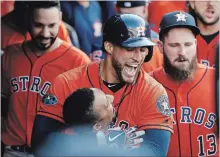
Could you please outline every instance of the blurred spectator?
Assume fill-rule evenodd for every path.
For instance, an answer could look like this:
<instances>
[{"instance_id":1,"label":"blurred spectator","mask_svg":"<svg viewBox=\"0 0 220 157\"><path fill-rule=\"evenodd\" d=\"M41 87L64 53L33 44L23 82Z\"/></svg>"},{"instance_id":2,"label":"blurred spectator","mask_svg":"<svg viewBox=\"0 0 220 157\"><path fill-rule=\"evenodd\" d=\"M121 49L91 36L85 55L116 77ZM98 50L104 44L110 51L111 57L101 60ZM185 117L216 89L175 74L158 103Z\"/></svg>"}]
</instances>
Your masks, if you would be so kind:
<instances>
[{"instance_id":1,"label":"blurred spectator","mask_svg":"<svg viewBox=\"0 0 220 157\"><path fill-rule=\"evenodd\" d=\"M65 25L69 34L70 39L72 43L75 47L80 48L80 46L78 36L75 29L71 26L65 22L63 22Z\"/></svg>"},{"instance_id":2,"label":"blurred spectator","mask_svg":"<svg viewBox=\"0 0 220 157\"><path fill-rule=\"evenodd\" d=\"M145 1L117 1L116 4L116 12L119 13L127 13L136 14L144 18L145 20L148 15L148 3ZM142 67L146 72L150 72L156 69L157 68L161 67L163 63L163 56L158 47L156 46L154 46L153 52L153 56L149 62L143 64ZM157 43L159 37L157 33L152 30L150 32L152 40L156 43Z\"/></svg>"},{"instance_id":3,"label":"blurred spectator","mask_svg":"<svg viewBox=\"0 0 220 157\"><path fill-rule=\"evenodd\" d=\"M220 10L220 2L218 1L211 0L207 1L189 1L189 13L195 17L198 28L199 26L200 31L200 35L197 36L197 40L198 44L197 48L198 50L197 54L198 62L208 66L214 67L215 66L216 56L216 51L217 45L219 42L219 38L220 22L219 18Z\"/></svg>"},{"instance_id":4,"label":"blurred spectator","mask_svg":"<svg viewBox=\"0 0 220 157\"><path fill-rule=\"evenodd\" d=\"M115 14L115 3L117 2L113 1L98 1L101 7L102 13L102 19L103 23L113 15Z\"/></svg>"},{"instance_id":5,"label":"blurred spectator","mask_svg":"<svg viewBox=\"0 0 220 157\"><path fill-rule=\"evenodd\" d=\"M144 18L145 19L147 19L148 15L148 2L144 1L117 1L116 4L116 12L119 13L129 13L138 15ZM159 39L159 37L157 33L152 30L151 31L151 38L158 39Z\"/></svg>"},{"instance_id":6,"label":"blurred spectator","mask_svg":"<svg viewBox=\"0 0 220 157\"><path fill-rule=\"evenodd\" d=\"M147 19L152 26L152 29L157 32L159 32L159 25L162 18L164 14L165 14L169 12L176 11L186 11L187 9L186 4L186 0L178 1L156 1L152 0L154 1L150 1L148 9L148 13L149 13L148 19Z\"/></svg>"},{"instance_id":7,"label":"blurred spectator","mask_svg":"<svg viewBox=\"0 0 220 157\"><path fill-rule=\"evenodd\" d=\"M101 8L98 2L94 1L61 1L61 9L63 13L63 20L73 27L76 31L78 35L79 39L80 47L93 61L95 61L99 60L104 57L105 54L103 54L101 49L102 45L102 39L101 35L102 35L101 31L102 25Z\"/></svg>"},{"instance_id":8,"label":"blurred spectator","mask_svg":"<svg viewBox=\"0 0 220 157\"><path fill-rule=\"evenodd\" d=\"M27 13L28 3L30 2L26 1L15 1L14 6L14 10L1 18L1 45L2 49L6 48L8 46L16 43L20 43L31 39L30 35L28 32L26 19L25 17ZM71 43L68 32L63 22L61 22L59 28L59 32L58 37L59 37L63 40L71 44Z\"/></svg>"},{"instance_id":9,"label":"blurred spectator","mask_svg":"<svg viewBox=\"0 0 220 157\"><path fill-rule=\"evenodd\" d=\"M11 1L7 0L1 0L1 17L9 13L10 12L14 9L14 0L9 0Z\"/></svg>"}]
</instances>

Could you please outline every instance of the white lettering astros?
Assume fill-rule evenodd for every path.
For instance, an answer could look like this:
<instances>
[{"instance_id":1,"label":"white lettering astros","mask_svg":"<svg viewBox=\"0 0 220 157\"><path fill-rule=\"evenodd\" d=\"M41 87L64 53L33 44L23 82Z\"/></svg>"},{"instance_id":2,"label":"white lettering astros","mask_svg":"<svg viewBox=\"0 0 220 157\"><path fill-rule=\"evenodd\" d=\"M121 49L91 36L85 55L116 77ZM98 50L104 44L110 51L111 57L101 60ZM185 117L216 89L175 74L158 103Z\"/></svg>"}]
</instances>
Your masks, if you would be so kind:
<instances>
[{"instance_id":1,"label":"white lettering astros","mask_svg":"<svg viewBox=\"0 0 220 157\"><path fill-rule=\"evenodd\" d=\"M189 107L187 106L184 106L180 107L180 112L177 113L181 113L181 117L179 121L179 123L184 123L186 124L193 123L197 125L202 125L206 128L211 130L216 122L216 114L212 113L213 112L207 113L205 109L201 108L197 108L196 111L191 111L193 110ZM176 110L175 108L171 108L171 111L175 120L173 122L174 125L176 125Z\"/></svg>"},{"instance_id":2,"label":"white lettering astros","mask_svg":"<svg viewBox=\"0 0 220 157\"><path fill-rule=\"evenodd\" d=\"M28 90L34 92L38 93L42 96L44 96L48 90L51 84L51 83L47 81L43 82L42 82L40 77L35 76L31 78L31 81L29 76L21 76L17 77L13 77L10 82L11 82L12 91L15 93L16 92L24 92Z\"/></svg>"}]
</instances>

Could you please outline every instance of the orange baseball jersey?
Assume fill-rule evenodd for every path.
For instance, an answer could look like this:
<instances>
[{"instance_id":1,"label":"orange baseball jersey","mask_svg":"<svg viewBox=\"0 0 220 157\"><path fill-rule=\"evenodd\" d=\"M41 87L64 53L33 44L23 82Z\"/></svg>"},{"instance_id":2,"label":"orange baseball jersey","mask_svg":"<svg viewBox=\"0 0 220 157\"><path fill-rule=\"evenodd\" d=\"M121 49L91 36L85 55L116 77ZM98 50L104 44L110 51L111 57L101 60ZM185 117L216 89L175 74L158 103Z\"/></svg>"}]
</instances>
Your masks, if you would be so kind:
<instances>
[{"instance_id":1,"label":"orange baseball jersey","mask_svg":"<svg viewBox=\"0 0 220 157\"><path fill-rule=\"evenodd\" d=\"M219 42L219 33L208 45L207 43L201 35L198 35L197 38L197 54L198 62L205 65L212 67L215 67L216 53L217 45Z\"/></svg>"},{"instance_id":2,"label":"orange baseball jersey","mask_svg":"<svg viewBox=\"0 0 220 157\"><path fill-rule=\"evenodd\" d=\"M18 43L21 43L26 40L31 40L31 37L29 33L27 33L24 35L23 35L14 29L10 27L3 22L1 24L1 48L3 49L10 45ZM65 24L62 22L61 21L59 28L59 30L58 37L63 40L69 43L70 44L72 44L67 30Z\"/></svg>"},{"instance_id":3,"label":"orange baseball jersey","mask_svg":"<svg viewBox=\"0 0 220 157\"><path fill-rule=\"evenodd\" d=\"M117 120L114 126L119 126L123 128L131 127L137 125L141 130L148 129L164 129L173 132L172 126L171 113L169 110L169 106L167 94L164 88L153 79L146 73L142 69L141 71L138 80L135 85L131 85L127 84L118 91L114 93L107 87L104 84L99 75L99 62L94 62L87 66L83 66L69 71L62 74L57 77L54 82L51 89L51 94L57 98L58 102L54 105L48 105L42 104L38 114L46 116L57 120L63 122L62 116L62 112L63 104L65 100L71 93L79 88L90 87L98 88L102 90L106 93L114 96L114 106L118 114Z\"/></svg>"},{"instance_id":4,"label":"orange baseball jersey","mask_svg":"<svg viewBox=\"0 0 220 157\"><path fill-rule=\"evenodd\" d=\"M171 112L173 113L174 121L174 133L171 137L170 145L167 157L168 156L177 156L181 157L192 156L219 156L219 139L216 133L217 129L215 122L216 118L215 101L215 69L206 67L204 65L198 64L198 68L192 81L186 81L180 84L176 83L167 76L164 72L163 68L158 69L153 72L152 75L156 80L164 86L168 94L169 99L170 103Z\"/></svg>"},{"instance_id":5,"label":"orange baseball jersey","mask_svg":"<svg viewBox=\"0 0 220 157\"><path fill-rule=\"evenodd\" d=\"M142 67L143 68L145 72L149 73L156 69L160 67L162 67L163 63L163 55L160 51L158 47L159 46L154 46L153 51L153 55L150 61L143 64ZM159 40L156 39L151 40L154 41L155 43Z\"/></svg>"},{"instance_id":6,"label":"orange baseball jersey","mask_svg":"<svg viewBox=\"0 0 220 157\"><path fill-rule=\"evenodd\" d=\"M69 45L64 41L59 47L51 52L49 52L38 58L28 47L26 44L17 44L7 47L6 52L2 57L2 87L1 96L10 99L9 107L9 111L7 119L3 124L2 137L2 141L7 145L19 145L30 144L33 122L35 118L36 113L40 107L37 105L45 94L49 90L51 83L55 78L55 77L64 72L73 68L89 63L90 59L86 55L85 53Z\"/></svg>"},{"instance_id":7,"label":"orange baseball jersey","mask_svg":"<svg viewBox=\"0 0 220 157\"><path fill-rule=\"evenodd\" d=\"M12 11L13 11L14 7L14 0L9 0L11 1L7 0L1 0L0 4L1 2L1 17L2 17Z\"/></svg>"},{"instance_id":8,"label":"orange baseball jersey","mask_svg":"<svg viewBox=\"0 0 220 157\"><path fill-rule=\"evenodd\" d=\"M152 28L155 32L159 32L159 25L162 18L164 14L169 13L167 12L178 11L186 11L187 9L186 4L186 0L181 0L183 1L152 1L149 3L148 10L148 19L147 19L150 24L153 24L153 28ZM156 10L156 14L155 12Z\"/></svg>"}]
</instances>

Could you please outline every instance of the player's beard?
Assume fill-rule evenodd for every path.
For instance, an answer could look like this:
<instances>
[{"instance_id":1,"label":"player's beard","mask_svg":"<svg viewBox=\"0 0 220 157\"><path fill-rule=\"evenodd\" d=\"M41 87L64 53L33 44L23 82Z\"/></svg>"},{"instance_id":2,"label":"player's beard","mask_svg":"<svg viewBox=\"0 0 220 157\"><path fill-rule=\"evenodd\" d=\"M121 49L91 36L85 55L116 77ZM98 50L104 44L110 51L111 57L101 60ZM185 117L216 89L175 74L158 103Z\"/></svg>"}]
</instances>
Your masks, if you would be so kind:
<instances>
[{"instance_id":1,"label":"player's beard","mask_svg":"<svg viewBox=\"0 0 220 157\"><path fill-rule=\"evenodd\" d=\"M139 74L140 72L141 66L142 64L139 65L139 67L137 67L137 71L134 77L132 82L128 81L125 79L124 79L122 75L123 75L122 72L123 74L123 70L124 66L123 68L122 64L119 63L118 60L113 57L112 58L112 65L116 73L117 77L117 79L121 82L119 83L124 83L135 84L137 79L138 79ZM144 59L142 62L143 64Z\"/></svg>"},{"instance_id":2,"label":"player's beard","mask_svg":"<svg viewBox=\"0 0 220 157\"><path fill-rule=\"evenodd\" d=\"M179 82L187 80L191 80L193 77L195 71L197 67L197 61L196 54L192 59L192 61L191 61L188 69L187 70L183 70L176 67L172 65L169 59L166 54L165 52L164 55L164 69L165 71L174 81Z\"/></svg>"},{"instance_id":3,"label":"player's beard","mask_svg":"<svg viewBox=\"0 0 220 157\"><path fill-rule=\"evenodd\" d=\"M207 25L210 26L216 24L219 20L219 16L215 19L213 19L215 20L211 22L207 22L202 16L202 15L195 10L194 12L195 14L198 19L199 20L200 20L203 25Z\"/></svg>"},{"instance_id":4,"label":"player's beard","mask_svg":"<svg viewBox=\"0 0 220 157\"><path fill-rule=\"evenodd\" d=\"M37 49L42 50L40 51L44 51L48 49L53 45L57 38L58 34L54 37L52 37L46 38L41 36L37 36L33 38L32 36L32 38L34 41ZM49 45L47 46L39 42L39 40L41 40L42 39L49 39L50 41Z\"/></svg>"},{"instance_id":5,"label":"player's beard","mask_svg":"<svg viewBox=\"0 0 220 157\"><path fill-rule=\"evenodd\" d=\"M122 84L124 81L122 77L122 67L120 63L113 57L112 58L112 65L116 73L118 81L119 80Z\"/></svg>"}]
</instances>

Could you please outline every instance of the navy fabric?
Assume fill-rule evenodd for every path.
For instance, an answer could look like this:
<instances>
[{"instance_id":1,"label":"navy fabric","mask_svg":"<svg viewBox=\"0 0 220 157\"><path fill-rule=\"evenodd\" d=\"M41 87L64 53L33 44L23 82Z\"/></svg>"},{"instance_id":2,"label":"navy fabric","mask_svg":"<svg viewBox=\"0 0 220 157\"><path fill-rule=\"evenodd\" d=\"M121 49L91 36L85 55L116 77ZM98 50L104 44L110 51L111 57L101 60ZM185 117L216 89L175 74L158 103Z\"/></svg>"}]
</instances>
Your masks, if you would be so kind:
<instances>
[{"instance_id":1,"label":"navy fabric","mask_svg":"<svg viewBox=\"0 0 220 157\"><path fill-rule=\"evenodd\" d=\"M102 18L100 5L96 1L92 1L88 2L90 3L88 8L84 8L84 7L78 4L78 2L70 1L61 1L61 8L63 15L63 20L74 28L78 34L81 51L82 50L89 56L93 55L91 53L95 52L96 57L100 58L104 58L104 56L100 51L102 47L102 36L101 34L96 36L94 35L95 31L94 27L98 27L101 26L96 24L98 23L102 23Z\"/></svg>"},{"instance_id":2,"label":"navy fabric","mask_svg":"<svg viewBox=\"0 0 220 157\"><path fill-rule=\"evenodd\" d=\"M166 156L168 151L170 139L171 134L170 132L166 130L152 129L147 129L146 131L145 129L145 134L143 137L144 141L141 145L141 147L132 152L138 156Z\"/></svg>"}]
</instances>

